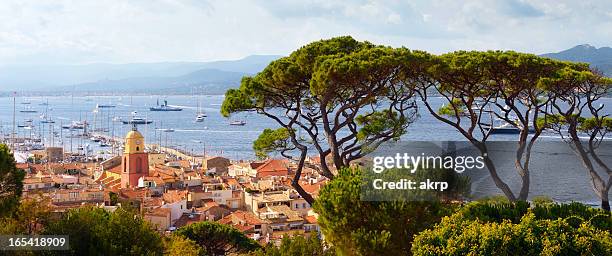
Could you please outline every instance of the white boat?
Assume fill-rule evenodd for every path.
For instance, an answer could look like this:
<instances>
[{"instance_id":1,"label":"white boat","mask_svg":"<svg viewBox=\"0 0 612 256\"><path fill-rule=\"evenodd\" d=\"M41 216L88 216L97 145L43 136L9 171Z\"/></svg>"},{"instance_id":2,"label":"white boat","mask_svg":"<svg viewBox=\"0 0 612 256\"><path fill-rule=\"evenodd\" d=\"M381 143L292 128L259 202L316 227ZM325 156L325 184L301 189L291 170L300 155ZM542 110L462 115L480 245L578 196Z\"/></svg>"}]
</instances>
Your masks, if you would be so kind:
<instances>
[{"instance_id":1,"label":"white boat","mask_svg":"<svg viewBox=\"0 0 612 256\"><path fill-rule=\"evenodd\" d=\"M199 113L196 117L195 121L198 122L203 122L205 118L206 117L208 116L204 113Z\"/></svg>"},{"instance_id":2,"label":"white boat","mask_svg":"<svg viewBox=\"0 0 612 256\"><path fill-rule=\"evenodd\" d=\"M103 108L114 108L117 106L113 104L97 104L96 107L96 109Z\"/></svg>"},{"instance_id":3,"label":"white boat","mask_svg":"<svg viewBox=\"0 0 612 256\"><path fill-rule=\"evenodd\" d=\"M492 128L491 127L490 133L493 134L520 134L522 129L509 123L504 123L500 125ZM528 133L535 133L535 131L533 128L529 128Z\"/></svg>"},{"instance_id":4,"label":"white boat","mask_svg":"<svg viewBox=\"0 0 612 256\"><path fill-rule=\"evenodd\" d=\"M121 122L124 124L151 124L153 121L145 119L146 118L138 117L134 117L130 120L124 121Z\"/></svg>"},{"instance_id":5,"label":"white boat","mask_svg":"<svg viewBox=\"0 0 612 256\"><path fill-rule=\"evenodd\" d=\"M174 132L175 130L171 128L164 128L162 129L158 129L159 131L168 132Z\"/></svg>"},{"instance_id":6,"label":"white boat","mask_svg":"<svg viewBox=\"0 0 612 256\"><path fill-rule=\"evenodd\" d=\"M195 121L198 122L203 122L205 118L207 115L201 108L201 104L199 100L198 99L197 113Z\"/></svg>"},{"instance_id":7,"label":"white boat","mask_svg":"<svg viewBox=\"0 0 612 256\"><path fill-rule=\"evenodd\" d=\"M237 126L242 126L246 125L246 121L242 120L233 120L235 121L232 121L228 124L232 125Z\"/></svg>"},{"instance_id":8,"label":"white boat","mask_svg":"<svg viewBox=\"0 0 612 256\"><path fill-rule=\"evenodd\" d=\"M61 127L64 129L86 129L84 128L88 125L86 121L74 121L69 125L65 125Z\"/></svg>"}]
</instances>

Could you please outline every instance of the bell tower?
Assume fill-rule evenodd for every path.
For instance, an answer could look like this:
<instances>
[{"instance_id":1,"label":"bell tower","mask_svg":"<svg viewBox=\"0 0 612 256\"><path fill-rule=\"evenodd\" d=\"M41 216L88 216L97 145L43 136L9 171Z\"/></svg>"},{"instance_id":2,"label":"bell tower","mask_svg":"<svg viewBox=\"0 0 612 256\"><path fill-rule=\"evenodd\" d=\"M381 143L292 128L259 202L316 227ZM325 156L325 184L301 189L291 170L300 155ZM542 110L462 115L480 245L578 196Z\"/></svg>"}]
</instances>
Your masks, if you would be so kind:
<instances>
[{"instance_id":1,"label":"bell tower","mask_svg":"<svg viewBox=\"0 0 612 256\"><path fill-rule=\"evenodd\" d=\"M139 178L148 176L149 174L148 153L144 152L145 146L144 136L138 131L135 124L131 131L126 135L125 140L124 151L122 161L121 184L121 188L137 187Z\"/></svg>"}]
</instances>

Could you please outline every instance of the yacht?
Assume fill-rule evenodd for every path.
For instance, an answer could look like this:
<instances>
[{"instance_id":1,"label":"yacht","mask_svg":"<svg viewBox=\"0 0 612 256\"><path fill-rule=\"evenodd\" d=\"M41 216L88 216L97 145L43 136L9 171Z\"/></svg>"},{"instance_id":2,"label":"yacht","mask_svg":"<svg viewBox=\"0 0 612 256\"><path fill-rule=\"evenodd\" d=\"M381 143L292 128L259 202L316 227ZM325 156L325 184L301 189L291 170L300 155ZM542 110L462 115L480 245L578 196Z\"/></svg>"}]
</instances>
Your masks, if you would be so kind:
<instances>
[{"instance_id":1,"label":"yacht","mask_svg":"<svg viewBox=\"0 0 612 256\"><path fill-rule=\"evenodd\" d=\"M490 131L491 134L520 134L520 133L522 129L520 129L516 126L513 125L509 123L504 123L504 124L491 128ZM533 134L531 133L535 133L535 131L533 128L529 128L528 133Z\"/></svg>"},{"instance_id":2,"label":"yacht","mask_svg":"<svg viewBox=\"0 0 612 256\"><path fill-rule=\"evenodd\" d=\"M55 121L53 120L45 114L41 114L43 115L40 115L40 119L43 119L39 122L44 123L55 123Z\"/></svg>"},{"instance_id":3,"label":"yacht","mask_svg":"<svg viewBox=\"0 0 612 256\"><path fill-rule=\"evenodd\" d=\"M232 125L237 126L242 126L246 125L246 121L242 120L234 120L236 121L232 121L228 124Z\"/></svg>"},{"instance_id":4,"label":"yacht","mask_svg":"<svg viewBox=\"0 0 612 256\"><path fill-rule=\"evenodd\" d=\"M97 103L96 108L115 108L116 106L117 105L109 104L98 104Z\"/></svg>"},{"instance_id":5,"label":"yacht","mask_svg":"<svg viewBox=\"0 0 612 256\"><path fill-rule=\"evenodd\" d=\"M158 129L159 131L168 132L174 132L175 130L171 128L165 128L163 129Z\"/></svg>"},{"instance_id":6,"label":"yacht","mask_svg":"<svg viewBox=\"0 0 612 256\"><path fill-rule=\"evenodd\" d=\"M74 121L69 125L65 125L61 127L64 129L85 129L86 125L87 127L87 122L83 121Z\"/></svg>"},{"instance_id":7,"label":"yacht","mask_svg":"<svg viewBox=\"0 0 612 256\"><path fill-rule=\"evenodd\" d=\"M178 107L170 106L168 105L166 100L163 101L165 102L161 105L159 105L159 101L158 101L156 106L154 107L150 107L150 111L182 111L183 109Z\"/></svg>"},{"instance_id":8,"label":"yacht","mask_svg":"<svg viewBox=\"0 0 612 256\"><path fill-rule=\"evenodd\" d=\"M145 119L146 118L138 117L132 117L132 119L130 120L125 120L121 122L124 124L151 124L153 121Z\"/></svg>"},{"instance_id":9,"label":"yacht","mask_svg":"<svg viewBox=\"0 0 612 256\"><path fill-rule=\"evenodd\" d=\"M203 122L205 118L206 116L207 118L207 114L201 109L201 104L199 100L198 102L196 120L194 121L199 122Z\"/></svg>"},{"instance_id":10,"label":"yacht","mask_svg":"<svg viewBox=\"0 0 612 256\"><path fill-rule=\"evenodd\" d=\"M205 118L206 117L208 116L204 113L200 113L198 114L197 115L195 121L198 122L203 122Z\"/></svg>"}]
</instances>

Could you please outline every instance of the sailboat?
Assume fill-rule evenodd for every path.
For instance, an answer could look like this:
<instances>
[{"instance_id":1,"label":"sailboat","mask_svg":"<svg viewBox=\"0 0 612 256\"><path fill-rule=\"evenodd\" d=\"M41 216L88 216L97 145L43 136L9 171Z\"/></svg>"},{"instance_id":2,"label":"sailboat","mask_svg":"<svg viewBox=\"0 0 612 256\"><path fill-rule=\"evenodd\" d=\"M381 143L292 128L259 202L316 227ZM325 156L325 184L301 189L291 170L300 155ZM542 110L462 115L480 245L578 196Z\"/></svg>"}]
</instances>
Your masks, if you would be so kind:
<instances>
[{"instance_id":1,"label":"sailboat","mask_svg":"<svg viewBox=\"0 0 612 256\"><path fill-rule=\"evenodd\" d=\"M203 122L205 118L208 115L203 111L202 111L201 107L201 103L198 99L198 108L195 121L198 122Z\"/></svg>"}]
</instances>

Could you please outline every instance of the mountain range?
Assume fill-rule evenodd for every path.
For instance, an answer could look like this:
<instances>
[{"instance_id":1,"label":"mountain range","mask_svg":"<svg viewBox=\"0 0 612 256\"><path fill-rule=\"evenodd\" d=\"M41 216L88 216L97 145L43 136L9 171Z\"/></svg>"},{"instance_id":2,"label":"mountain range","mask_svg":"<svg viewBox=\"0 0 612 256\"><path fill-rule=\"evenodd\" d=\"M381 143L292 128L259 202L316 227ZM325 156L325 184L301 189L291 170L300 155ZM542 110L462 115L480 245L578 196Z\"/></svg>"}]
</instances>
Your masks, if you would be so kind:
<instances>
[{"instance_id":1,"label":"mountain range","mask_svg":"<svg viewBox=\"0 0 612 256\"><path fill-rule=\"evenodd\" d=\"M542 56L551 58L555 59L571 61L578 62L585 62L590 64L608 76L612 76L612 47L605 47L597 48L588 44L582 44L574 47L560 52L554 53L549 53L541 55Z\"/></svg>"},{"instance_id":2,"label":"mountain range","mask_svg":"<svg viewBox=\"0 0 612 256\"><path fill-rule=\"evenodd\" d=\"M190 93L195 87L200 92L208 94L222 94L229 88L237 87L242 77L246 75L252 75L262 70L272 61L281 57L277 55L252 55L241 59L235 60L204 62L169 62L147 63L110 64L102 63L96 64L76 65L0 66L0 92L16 91L27 92L66 92L99 93L109 92L120 93ZM539 55L555 59L589 63L608 76L612 76L612 48L608 47L597 48L588 44L584 44L556 53L550 53Z\"/></svg>"},{"instance_id":3,"label":"mountain range","mask_svg":"<svg viewBox=\"0 0 612 256\"><path fill-rule=\"evenodd\" d=\"M222 94L230 87L237 87L243 76L257 73L267 66L270 62L281 57L277 55L252 55L242 59L221 61L203 62L170 62L148 63L111 64L61 65L37 66L0 66L0 91L40 91L107 92L135 92L158 93L181 93L188 92L195 87L204 87L204 93L211 94Z\"/></svg>"}]
</instances>

